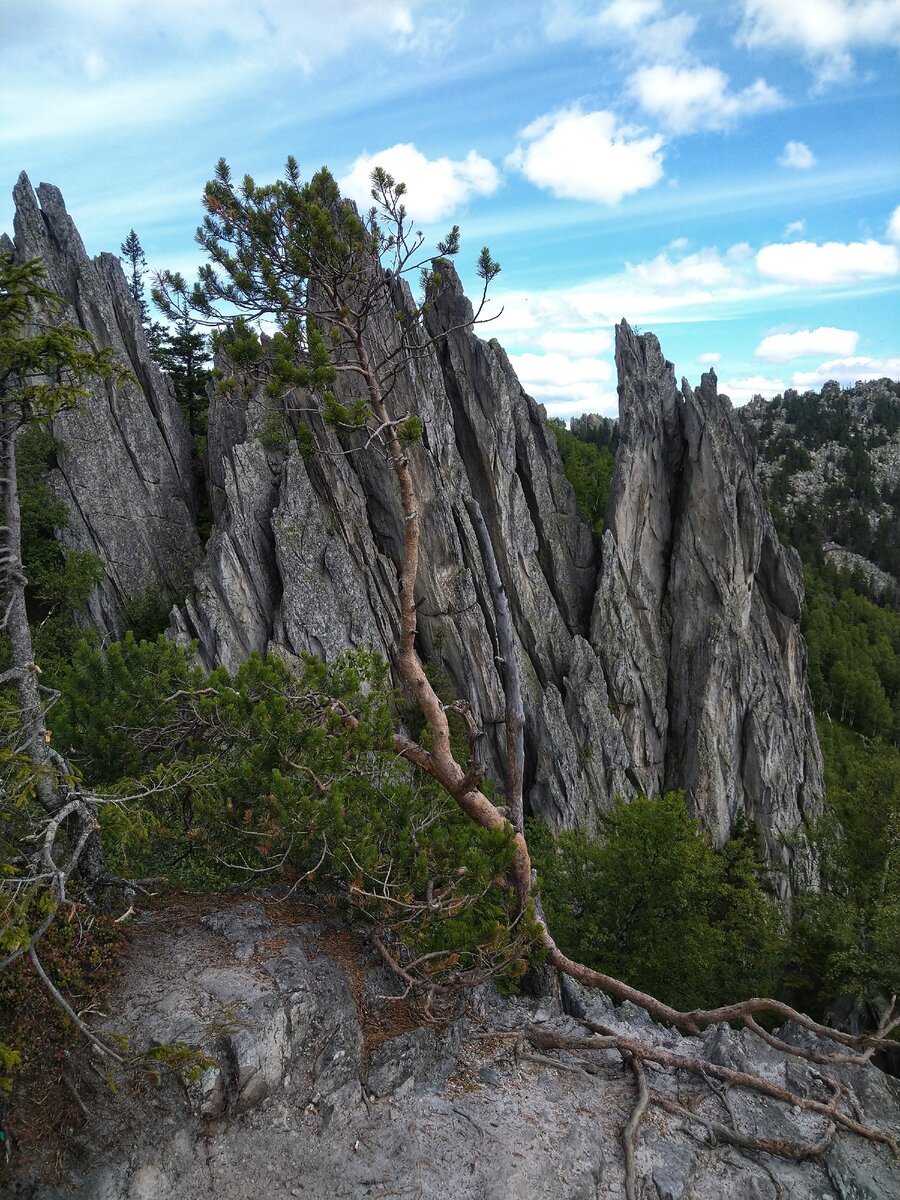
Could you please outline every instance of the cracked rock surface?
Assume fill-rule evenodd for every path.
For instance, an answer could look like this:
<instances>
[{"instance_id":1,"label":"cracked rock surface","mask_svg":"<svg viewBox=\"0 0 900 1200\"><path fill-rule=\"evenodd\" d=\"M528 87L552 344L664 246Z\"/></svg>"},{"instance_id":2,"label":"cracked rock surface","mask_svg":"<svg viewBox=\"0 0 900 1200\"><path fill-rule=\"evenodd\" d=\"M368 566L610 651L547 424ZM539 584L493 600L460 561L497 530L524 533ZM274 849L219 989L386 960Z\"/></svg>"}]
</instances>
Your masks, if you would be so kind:
<instances>
[{"instance_id":1,"label":"cracked rock surface","mask_svg":"<svg viewBox=\"0 0 900 1200\"><path fill-rule=\"evenodd\" d=\"M170 384L150 358L137 309L127 287L120 260L109 252L90 259L58 189L44 182L35 191L23 171L12 194L16 205L13 242L4 236L4 245L19 262L40 258L47 269L47 285L65 300L64 319L90 333L97 348L113 347L116 360L132 373L124 384L88 380L89 395L83 407L60 413L51 424L58 450L49 484L69 511L69 524L59 534L66 547L94 552L104 563L108 576L91 594L88 619L105 635L117 636L123 628L123 608L151 596L170 600L184 592L202 552L196 527L197 499L190 437Z\"/></svg>"},{"instance_id":2,"label":"cracked rock surface","mask_svg":"<svg viewBox=\"0 0 900 1200\"><path fill-rule=\"evenodd\" d=\"M543 409L524 393L501 346L464 328L473 311L449 265L413 356L393 380L391 410L423 419L423 440L409 454L421 519L421 563L417 584L420 652L451 694L468 700L481 727L488 768L502 789L504 770L503 702L491 599L469 511L480 507L510 606L525 692L525 804L555 829L593 825L616 797L679 788L718 844L726 839L738 815L747 815L770 865L790 866L789 836L819 811L823 792L822 764L806 684L806 650L798 627L803 588L798 558L779 544L756 477L753 449L711 372L697 389L677 384L656 338L619 325L616 338L620 407L620 441L602 541L579 513ZM16 188L16 255L44 257L52 286L66 298L69 317L131 365L134 383L93 392L86 411L60 415L53 428L60 446L52 484L71 512L65 543L100 554L110 574L90 600L90 618L105 635L119 631L127 603L150 592L173 598L170 634L181 643L195 642L203 666L234 668L253 651L335 658L347 647L365 646L389 656L396 639L398 574L403 532L393 473L376 445L361 453L361 436L325 429L300 391L273 400L252 376L211 397L206 470L214 528L204 550L197 535L190 441L168 383L148 359L138 316L115 256L89 259L57 189L21 178ZM406 284L391 280L392 302L369 327L374 344L389 352L400 334L392 313L413 305ZM319 453L304 457L294 436L302 424L314 435ZM352 401L351 376L341 374L338 399Z\"/></svg>"},{"instance_id":3,"label":"cracked rock surface","mask_svg":"<svg viewBox=\"0 0 900 1200\"><path fill-rule=\"evenodd\" d=\"M465 1011L448 1023L430 1024L403 1002L382 999L401 990L369 957L361 941L314 912L300 913L265 895L197 915L179 913L177 904L143 918L132 945L112 1025L140 1045L181 1040L204 1049L216 1062L186 1093L169 1081L159 1088L122 1088L115 1098L99 1088L92 1119L81 1133L82 1149L54 1182L34 1162L20 1194L51 1200L249 1200L253 1198L323 1200L417 1196L427 1200L548 1200L590 1200L624 1196L622 1129L634 1106L634 1084L616 1052L598 1053L592 1075L578 1070L570 1053L555 1051L556 1069L516 1056L517 1035L529 1024L545 1032L583 1036L580 1015L679 1052L757 1074L812 1098L831 1099L812 1064L780 1054L748 1032L717 1028L696 1039L653 1024L643 1011L565 982L561 998L501 998L489 987L470 994ZM900 1193L900 1166L887 1150L841 1129L821 1159L795 1162L708 1144L701 1129L653 1108L642 1126L636 1163L643 1200L767 1200L781 1194L799 1200L890 1200ZM733 1088L728 1093L733 1119L744 1132L807 1141L821 1137L824 1119ZM837 1067L867 1122L887 1131L900 1129L900 1085L877 1068ZM721 1123L731 1119L719 1098L685 1078L650 1072L653 1089Z\"/></svg>"}]
</instances>

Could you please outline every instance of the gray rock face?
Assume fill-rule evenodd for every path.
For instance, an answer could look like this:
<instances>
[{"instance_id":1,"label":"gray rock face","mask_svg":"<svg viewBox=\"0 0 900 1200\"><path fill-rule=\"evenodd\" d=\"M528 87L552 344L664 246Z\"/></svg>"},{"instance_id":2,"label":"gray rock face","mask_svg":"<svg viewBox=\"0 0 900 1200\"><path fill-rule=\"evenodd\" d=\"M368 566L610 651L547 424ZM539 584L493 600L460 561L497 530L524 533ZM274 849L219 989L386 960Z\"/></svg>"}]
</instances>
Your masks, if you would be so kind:
<instances>
[{"instance_id":1,"label":"gray rock face","mask_svg":"<svg viewBox=\"0 0 900 1200\"><path fill-rule=\"evenodd\" d=\"M67 547L95 552L106 565L109 577L92 592L89 618L105 635L119 633L124 605L147 594L169 598L184 593L202 551L196 528L196 494L189 436L168 381L150 360L138 316L118 258L108 253L90 260L58 189L42 183L36 193L23 172L13 191L16 207L13 253L18 262L41 257L47 269L49 286L66 300L65 319L90 333L98 347L113 346L117 359L131 371L133 380L119 385L95 382L83 409L61 413L52 424L59 450L50 485L69 510L70 522L60 535Z\"/></svg>"},{"instance_id":2,"label":"gray rock face","mask_svg":"<svg viewBox=\"0 0 900 1200\"><path fill-rule=\"evenodd\" d=\"M796 558L778 544L740 427L708 375L698 392L678 388L656 340L620 327L617 346L621 401L620 441L602 548L578 513L542 412L522 391L501 347L460 329L472 312L451 272L447 285L427 317L434 341L397 380L392 397L395 412L421 415L425 441L410 454L423 518L419 594L420 650L472 704L484 730L496 777L503 779L501 687L495 664L494 617L466 502L476 500L484 516L511 606L526 691L526 802L554 828L592 824L614 797L681 787L718 842L725 841L739 813L754 822L769 860L785 860L781 837L817 810L822 795L822 769L805 681L805 652L798 628L803 583ZM177 636L199 638L203 661L232 663L267 642L293 654L312 651L332 660L347 646L368 645L389 655L394 640L401 525L393 478L384 459L304 418L315 432L321 453L306 461L293 445L275 467L251 431L269 400L255 391L246 425L225 401L212 406L209 441L222 456L208 471L222 478L221 514L194 597L174 617ZM395 332L385 324L374 336L389 347ZM287 408L302 412L309 404L295 395ZM397 287L396 304L409 305L408 293Z\"/></svg>"},{"instance_id":3,"label":"gray rock face","mask_svg":"<svg viewBox=\"0 0 900 1200\"><path fill-rule=\"evenodd\" d=\"M503 694L497 669L494 613L469 512L474 501L481 509L511 608L526 695L526 803L555 829L592 824L615 797L679 787L719 842L742 812L754 822L769 860L786 858L780 839L818 809L823 774L805 683L805 653L798 625L802 586L798 563L777 541L739 425L708 374L697 392L678 387L655 338L619 328L620 438L602 546L579 514L543 412L523 391L502 348L463 329L472 310L451 267L421 334L421 348L393 381L393 413L421 416L424 440L409 453L423 526L418 581L419 649L449 691L469 700L482 729L491 772L503 781ZM57 190L42 185L37 199L24 175L17 186L16 255L43 257L73 320L131 364L135 384L94 393L85 412L65 414L55 423L61 449L53 483L72 513L66 542L99 553L110 575L92 599L91 619L106 633L117 631L124 602L146 590L187 596L172 612L171 633L182 644L196 639L203 665L235 667L252 652L314 653L332 662L347 647L367 646L389 656L395 641L402 524L393 474L377 447L362 451L360 436L325 428L300 392L275 402L249 377L211 401L206 474L214 527L201 562L195 524L189 439L167 383L148 359L137 316L116 258L89 260ZM370 328L373 344L394 348L399 328L387 309ZM312 432L319 452L304 458L293 436L302 423ZM410 308L405 284L394 282L393 308Z\"/></svg>"},{"instance_id":4,"label":"gray rock face","mask_svg":"<svg viewBox=\"0 0 900 1200\"><path fill-rule=\"evenodd\" d=\"M215 1060L186 1094L167 1079L161 1088L123 1087L117 1095L90 1083L92 1119L79 1134L80 1149L50 1184L51 1162L31 1161L22 1184L34 1183L42 1200L249 1200L260 1195L328 1200L411 1194L426 1200L548 1200L616 1200L625 1194L622 1130L635 1102L634 1087L616 1052L592 1053L593 1073L578 1070L580 1056L558 1051L559 1070L516 1055L517 1038L529 1024L548 1034L584 1036L581 1016L676 1053L755 1074L808 1099L834 1100L813 1064L775 1051L751 1034L726 1028L693 1039L652 1023L642 1011L564 983L563 1007L551 999L502 999L488 986L469 996L466 1011L445 1025L421 1024L400 1000L385 1001L401 989L350 940L335 959L328 923L303 924L265 897L186 922L177 910L144 917L129 952L114 1025L137 1047L182 1040ZM822 1158L796 1162L705 1143L702 1130L655 1107L644 1124L635 1156L640 1195L661 1200L741 1200L786 1195L795 1200L823 1200L824 1196L889 1200L900 1193L900 1166L887 1149L840 1128ZM728 1115L718 1096L659 1070L651 1072L654 1091L720 1124L732 1120L744 1134L811 1142L823 1136L825 1119L736 1087L728 1089ZM873 1067L841 1066L835 1070L863 1120L888 1132L900 1128L900 1087ZM796 1031L794 1040L811 1049L810 1036Z\"/></svg>"},{"instance_id":5,"label":"gray rock face","mask_svg":"<svg viewBox=\"0 0 900 1200\"><path fill-rule=\"evenodd\" d=\"M636 782L647 792L683 788L693 808L721 844L741 812L754 822L771 862L787 858L781 838L818 811L823 791L822 764L805 680L806 652L798 627L804 588L798 555L780 545L754 473L754 458L728 400L718 396L714 372L705 375L696 393L684 381L680 391L653 335L637 336L623 323L616 332L621 404L620 445L608 506L602 565L592 623L592 640L609 680L610 695L626 741Z\"/></svg>"}]
</instances>

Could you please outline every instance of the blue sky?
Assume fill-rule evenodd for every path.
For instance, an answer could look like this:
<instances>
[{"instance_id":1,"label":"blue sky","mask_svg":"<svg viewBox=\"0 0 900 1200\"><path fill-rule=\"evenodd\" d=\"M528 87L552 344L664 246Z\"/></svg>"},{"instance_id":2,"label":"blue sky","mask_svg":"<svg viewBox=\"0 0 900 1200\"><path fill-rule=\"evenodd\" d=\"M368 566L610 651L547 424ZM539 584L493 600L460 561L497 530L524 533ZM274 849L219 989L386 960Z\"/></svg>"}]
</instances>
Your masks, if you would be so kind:
<instances>
[{"instance_id":1,"label":"blue sky","mask_svg":"<svg viewBox=\"0 0 900 1200\"><path fill-rule=\"evenodd\" d=\"M433 241L456 222L462 227L461 273L474 292L473 263L484 242L504 267L492 292L501 316L481 333L501 339L527 388L556 415L615 410L614 323L622 317L659 336L666 354L693 383L713 363L723 389L739 404L753 394L900 373L900 0L477 0L0 0L0 228L11 228L10 191L19 172L60 186L90 253L116 249L132 227L138 232L151 266L194 273L203 184L223 154L236 174L269 181L292 153L309 172L326 163L350 193L363 199L371 165L381 163L409 185L409 209Z\"/></svg>"}]
</instances>

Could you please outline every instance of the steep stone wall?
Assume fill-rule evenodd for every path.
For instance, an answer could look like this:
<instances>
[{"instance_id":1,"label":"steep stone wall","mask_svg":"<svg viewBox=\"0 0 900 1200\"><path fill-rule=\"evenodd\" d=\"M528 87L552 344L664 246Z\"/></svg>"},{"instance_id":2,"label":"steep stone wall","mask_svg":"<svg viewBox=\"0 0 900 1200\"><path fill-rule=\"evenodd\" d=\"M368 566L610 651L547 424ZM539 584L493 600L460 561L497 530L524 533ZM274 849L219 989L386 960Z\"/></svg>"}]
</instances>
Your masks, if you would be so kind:
<instances>
[{"instance_id":1,"label":"steep stone wall","mask_svg":"<svg viewBox=\"0 0 900 1200\"><path fill-rule=\"evenodd\" d=\"M788 858L781 838L819 810L822 768L805 680L805 651L799 628L802 581L796 556L779 545L755 477L752 453L711 372L696 390L679 386L653 335L637 336L623 323L617 331L621 437L602 544L578 512L542 409L525 395L502 348L463 328L472 311L451 268L414 355L393 382L392 411L421 416L425 435L410 457L422 523L418 600L420 652L474 708L494 775L503 781L502 689L497 669L494 614L469 510L480 506L511 607L526 697L526 803L554 828L588 825L617 797L680 787L717 841L724 840L739 812L749 816L772 863ZM252 377L211 400L207 469L214 528L201 561L194 521L189 439L167 383L147 358L138 318L116 258L88 259L57 190L42 184L37 199L24 175L17 186L16 255L44 257L52 284L70 303L70 317L131 363L135 383L119 390L98 389L85 412L63 415L54 428L61 445L54 484L73 514L66 541L101 554L111 576L92 601L91 617L105 633L116 632L124 600L148 587L173 595L194 579L172 616L172 636L196 643L203 664L234 667L252 651L313 652L332 661L345 647L365 645L389 655L395 640L402 523L391 466L378 451L322 425L301 393L273 401ZM371 327L373 342L386 350L397 344L397 321L386 311ZM319 452L305 458L292 436L301 422L311 427ZM393 281L392 309L412 307L406 285ZM269 436L274 413L288 434L280 446Z\"/></svg>"},{"instance_id":2,"label":"steep stone wall","mask_svg":"<svg viewBox=\"0 0 900 1200\"><path fill-rule=\"evenodd\" d=\"M96 383L83 408L64 412L54 420L52 430L58 444L57 465L50 478L52 489L69 509L70 521L60 535L67 546L96 553L107 567L108 577L91 595L89 618L105 636L121 632L123 609L131 601L149 594L170 599L185 591L202 552L196 525L197 496L191 460L191 441L168 380L150 360L138 313L129 292L119 259L110 253L90 259L57 187L41 183L36 194L23 171L13 192L16 208L13 242L4 236L5 247L19 261L40 258L46 266L49 286L65 300L65 319L90 333L98 347L113 347L118 361L128 367L133 378L122 384Z\"/></svg>"},{"instance_id":3,"label":"steep stone wall","mask_svg":"<svg viewBox=\"0 0 900 1200\"><path fill-rule=\"evenodd\" d=\"M806 650L798 627L804 588L799 556L779 543L756 476L752 450L727 399L718 395L714 372L705 374L696 392L684 380L680 389L654 335L637 336L623 323L617 330L616 352L620 384L620 442L608 506L602 565L592 623L592 641L610 682L610 695L628 747L632 769L642 790L685 789L690 804L721 843L741 812L755 824L771 862L789 858L781 839L818 811L823 793L823 770L806 683Z\"/></svg>"}]
</instances>

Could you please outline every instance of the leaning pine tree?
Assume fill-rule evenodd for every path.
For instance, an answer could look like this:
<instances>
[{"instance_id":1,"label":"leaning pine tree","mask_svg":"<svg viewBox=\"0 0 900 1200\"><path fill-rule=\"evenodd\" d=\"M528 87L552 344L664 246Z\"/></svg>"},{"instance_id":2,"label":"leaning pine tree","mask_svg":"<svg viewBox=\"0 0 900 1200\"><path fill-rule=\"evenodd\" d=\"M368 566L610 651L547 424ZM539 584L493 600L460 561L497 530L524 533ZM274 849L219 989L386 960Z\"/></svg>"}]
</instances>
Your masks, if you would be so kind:
<instances>
[{"instance_id":1,"label":"leaning pine tree","mask_svg":"<svg viewBox=\"0 0 900 1200\"><path fill-rule=\"evenodd\" d=\"M476 721L465 699L445 704L430 681L416 648L420 521L412 456L424 453L418 414L392 411L392 382L433 344L419 318L441 284L442 262L459 251L459 231L455 226L434 257L422 254L423 238L409 223L403 201L405 188L380 169L373 174L373 207L363 217L341 199L333 177L324 169L304 183L292 158L282 180L261 187L248 177L236 186L223 160L205 191L206 217L197 237L211 259L192 288L178 275L161 276L154 297L172 321L202 321L215 330L219 351L265 370L272 393L302 387L326 422L357 433L361 445L382 447L395 477L404 524L398 567L399 628L393 658L395 675L422 715L425 732L419 740L398 731L391 733L392 750L434 781L469 820L511 845L509 876L511 923L527 924L545 961L584 986L600 989L690 1033L723 1022L740 1021L777 1049L821 1063L866 1063L898 1022L887 1015L876 1035L856 1037L828 1028L773 999L755 998L714 1009L683 1012L564 955L554 941L537 895L523 820L523 700L510 608L478 504L467 505L491 592L506 705L505 806L499 808L485 792ZM112 373L114 365L59 319L58 302L45 286L37 264L15 265L5 259L0 264L0 451L3 457L5 625L11 646L11 663L0 682L17 690L16 750L4 753L7 786L24 779L38 846L30 886L42 886L51 897L47 922L65 898L66 881L75 870L100 879L104 867L96 852L95 801L81 792L70 766L50 748L44 716L46 707L34 665L25 609L14 448L19 430L82 398L86 376ZM634 1073L639 1095L624 1137L628 1196L635 1195L634 1147L640 1121L650 1102L669 1103L649 1092L644 1065L691 1072L706 1082L742 1087L823 1116L829 1126L820 1142L798 1144L740 1134L706 1122L711 1134L758 1150L798 1157L824 1152L836 1124L898 1151L892 1135L865 1125L838 1104L816 1101L752 1075L686 1057L644 1036L626 1037L586 1020L584 1038L550 1040L533 1031L526 1034L536 1049L617 1050ZM793 1048L757 1024L759 1014L790 1021L844 1048L833 1052ZM397 280L420 271L423 297L418 311L397 304ZM43 923L9 950L0 967L27 953L40 971L37 945ZM329 710L351 732L361 724L352 702L335 694ZM483 287L477 318L499 266L484 248L477 264ZM342 405L332 390L340 374L357 380L363 399ZM433 988L382 945L384 956L410 987ZM467 732L467 753L456 751L449 718L461 720ZM261 343L257 322L274 323L277 331L268 346ZM387 321L395 327L387 344L375 337L376 326ZM55 853L61 836L69 850L61 863ZM86 1035L96 1038L72 1012Z\"/></svg>"},{"instance_id":2,"label":"leaning pine tree","mask_svg":"<svg viewBox=\"0 0 900 1200\"><path fill-rule=\"evenodd\" d=\"M395 731L393 750L436 781L468 818L486 830L505 830L515 844L508 875L517 918L534 924L539 948L548 963L581 984L633 1002L655 1018L695 1034L706 1026L737 1020L778 1049L819 1062L867 1062L899 1022L888 1013L876 1035L857 1037L823 1026L775 999L753 998L711 1010L679 1011L617 979L570 959L558 949L542 912L523 824L523 701L510 609L478 504L467 505L491 589L506 707L507 754L504 807L498 807L482 789L484 773L478 754L479 730L466 700L445 704L430 681L416 648L417 614L415 593L420 551L420 515L411 456L424 453L418 414L391 410L392 381L433 345L419 318L441 284L442 264L460 248L457 226L439 246L437 258L422 254L423 238L410 223L403 202L405 188L381 168L372 173L373 207L363 216L341 198L333 177L324 168L304 183L294 160L289 158L283 180L260 187L249 176L236 186L223 159L205 192L206 217L197 237L210 259L192 288L178 275L161 275L153 297L172 320L194 317L217 329L217 348L238 363L252 363L267 376L270 393L302 387L327 423L359 432L361 446L381 446L394 472L403 520L403 543L398 568L399 630L392 660L396 676L423 716L427 735L418 740ZM776 1139L747 1139L741 1144L794 1158L823 1152L837 1124L898 1150L891 1135L866 1126L835 1104L810 1100L755 1076L687 1058L661 1046L586 1022L585 1037L574 1042L554 1041L552 1046L586 1051L616 1048L633 1070L638 1087L638 1104L624 1136L629 1196L635 1195L634 1146L639 1120L651 1100L643 1064L688 1071L704 1079L745 1088L825 1116L830 1129L820 1143L792 1145ZM761 1027L755 1018L762 1014L794 1023L847 1049L833 1053L796 1049ZM420 272L423 299L412 313L397 303L397 279ZM479 320L489 285L500 269L485 247L477 263L483 291L471 324ZM353 377L361 387L363 400L341 405L332 390L339 375ZM450 722L452 713L463 719L468 735L468 756L455 753ZM358 725L353 710L336 698L333 709L349 729ZM387 959L409 985L434 986L427 978L418 981L387 953ZM388 319L396 329L386 345L375 337L375 328ZM270 346L261 343L257 322L276 325ZM538 1049L548 1046L536 1032L531 1038Z\"/></svg>"}]
</instances>

